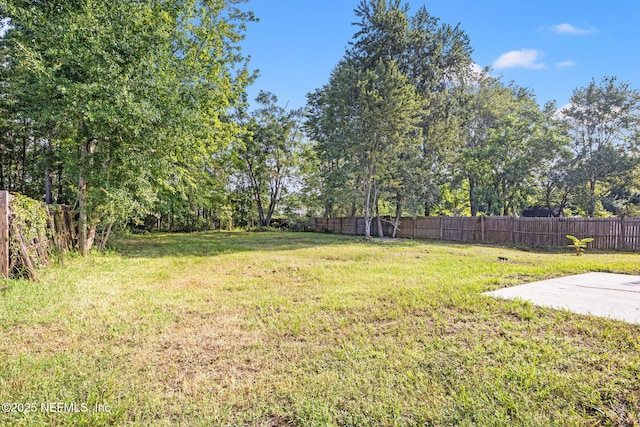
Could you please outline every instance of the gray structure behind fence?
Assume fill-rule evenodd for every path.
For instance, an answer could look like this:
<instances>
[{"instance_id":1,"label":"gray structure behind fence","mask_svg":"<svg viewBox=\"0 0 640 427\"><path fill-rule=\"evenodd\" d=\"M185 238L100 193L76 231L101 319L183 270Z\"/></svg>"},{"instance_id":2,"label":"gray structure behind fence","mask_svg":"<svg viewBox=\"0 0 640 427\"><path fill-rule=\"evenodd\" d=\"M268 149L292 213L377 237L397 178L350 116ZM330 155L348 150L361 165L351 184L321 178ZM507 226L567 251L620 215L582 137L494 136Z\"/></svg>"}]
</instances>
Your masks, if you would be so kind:
<instances>
[{"instance_id":1,"label":"gray structure behind fence","mask_svg":"<svg viewBox=\"0 0 640 427\"><path fill-rule=\"evenodd\" d=\"M581 238L592 237L596 240L588 245L593 248L611 250L640 250L640 218L531 218L509 217L402 217L396 237L416 239L429 239L449 241L509 244L537 247L566 247L569 243L565 235L571 235ZM330 232L349 235L364 235L365 222L363 217L341 218L310 218L309 229L316 232ZM384 236L391 236L393 228L391 219L387 217L382 221ZM378 236L377 221L373 221L371 235Z\"/></svg>"}]
</instances>

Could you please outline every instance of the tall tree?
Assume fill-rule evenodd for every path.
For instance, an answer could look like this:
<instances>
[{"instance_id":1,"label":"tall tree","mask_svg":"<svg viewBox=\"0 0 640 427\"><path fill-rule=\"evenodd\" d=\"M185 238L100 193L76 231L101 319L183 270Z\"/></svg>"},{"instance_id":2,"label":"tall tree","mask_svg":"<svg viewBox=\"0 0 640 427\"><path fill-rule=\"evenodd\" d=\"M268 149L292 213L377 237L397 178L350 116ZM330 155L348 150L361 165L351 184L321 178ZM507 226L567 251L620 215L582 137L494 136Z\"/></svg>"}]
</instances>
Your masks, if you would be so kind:
<instances>
[{"instance_id":1,"label":"tall tree","mask_svg":"<svg viewBox=\"0 0 640 427\"><path fill-rule=\"evenodd\" d=\"M506 215L519 213L533 195L534 179L540 168L549 162L564 141L556 131L552 123L554 111L552 105L541 111L529 90L513 86L505 86L497 79L490 76L486 72L481 74L476 82L468 86L460 135L462 142L456 167L467 180L471 215L475 216L480 210L481 205L485 206L484 211L492 215L499 214Z\"/></svg>"},{"instance_id":2,"label":"tall tree","mask_svg":"<svg viewBox=\"0 0 640 427\"><path fill-rule=\"evenodd\" d=\"M576 157L577 171L582 180L587 196L585 211L588 216L595 216L599 185L610 179L618 179L631 172L637 164L637 155L640 145L640 91L631 88L628 83L619 83L615 77L604 77L599 84L593 80L585 87L576 89L571 97L570 105L562 110L562 115L569 128L573 142L573 149Z\"/></svg>"},{"instance_id":3,"label":"tall tree","mask_svg":"<svg viewBox=\"0 0 640 427\"><path fill-rule=\"evenodd\" d=\"M375 68L363 68L355 62L347 60L340 63L333 73L329 84L316 94L314 101L315 108L325 120L315 119L315 138L320 139L322 144L331 148L323 153L332 157L328 161L334 161L342 168L343 176L349 173L356 174L353 178L358 184L362 198L361 204L365 222L365 237L371 237L372 220L378 209L379 197L382 187L392 185L398 177L398 157L408 146L417 145L420 134L418 124L421 105L413 87L396 67L395 62L379 59Z\"/></svg>"},{"instance_id":4,"label":"tall tree","mask_svg":"<svg viewBox=\"0 0 640 427\"><path fill-rule=\"evenodd\" d=\"M545 207L557 216L565 216L565 211L574 200L577 187L580 185L576 166L576 159L570 148L570 140L565 122L560 117L555 103L548 103L545 107L545 131L554 135L558 142L556 147L548 158L543 160L543 162L535 173L536 194L534 205Z\"/></svg>"},{"instance_id":5,"label":"tall tree","mask_svg":"<svg viewBox=\"0 0 640 427\"><path fill-rule=\"evenodd\" d=\"M321 167L324 171L323 188L326 203L325 214L331 214L333 205L340 203L346 211L346 194L351 200L358 195L371 202L362 204L365 217L377 210L379 198L394 202L396 214L395 227L406 205L412 206L426 201L435 186L437 172L445 169L442 160L451 143L448 133L452 126L449 104L453 99L449 94L468 70L471 62L468 38L458 27L442 25L422 7L414 16L409 16L409 7L398 0L361 0L355 12L359 20L355 25L358 29L344 58L334 71L328 85L309 96L309 127L311 137L315 140ZM372 147L363 151L368 157L343 147L351 145L356 146L367 138ZM362 159L373 159L374 169L363 168ZM363 184L354 187L355 181ZM385 160L379 162L375 156Z\"/></svg>"},{"instance_id":6,"label":"tall tree","mask_svg":"<svg viewBox=\"0 0 640 427\"><path fill-rule=\"evenodd\" d=\"M441 23L439 19L430 14L424 5L413 16L409 15L409 6L398 0L362 0L355 12L360 21L355 24L359 30L354 36L350 55L363 63L373 64L380 59L394 61L398 69L414 87L416 94L422 98L422 110L420 117L422 141L417 151L402 153L403 165L402 191L395 193L396 223L405 206L423 205L427 212L433 198L433 190L443 177L454 141L452 134L456 127L456 121L452 115L457 98L455 94L460 89L460 83L466 80L471 70L471 47L468 37L459 27Z\"/></svg>"},{"instance_id":7,"label":"tall tree","mask_svg":"<svg viewBox=\"0 0 640 427\"><path fill-rule=\"evenodd\" d=\"M492 166L485 157L488 151L487 142L491 129L496 128L499 122L508 112L509 90L503 86L499 80L489 75L487 71L483 71L475 81L468 82L462 95L459 114L460 128L459 137L460 141L459 160L456 168L468 182L469 202L472 216L476 216L480 211L480 205L482 201L482 191L488 184L485 179L491 174Z\"/></svg>"},{"instance_id":8,"label":"tall tree","mask_svg":"<svg viewBox=\"0 0 640 427\"><path fill-rule=\"evenodd\" d=\"M255 100L259 106L252 114L246 126L247 131L241 140L236 141L235 154L239 160L238 167L245 179L257 209L261 226L269 226L277 207L283 196L299 162L302 140L299 122L302 113L297 110L288 110L277 105L278 100L276 96L269 92L261 91Z\"/></svg>"}]
</instances>

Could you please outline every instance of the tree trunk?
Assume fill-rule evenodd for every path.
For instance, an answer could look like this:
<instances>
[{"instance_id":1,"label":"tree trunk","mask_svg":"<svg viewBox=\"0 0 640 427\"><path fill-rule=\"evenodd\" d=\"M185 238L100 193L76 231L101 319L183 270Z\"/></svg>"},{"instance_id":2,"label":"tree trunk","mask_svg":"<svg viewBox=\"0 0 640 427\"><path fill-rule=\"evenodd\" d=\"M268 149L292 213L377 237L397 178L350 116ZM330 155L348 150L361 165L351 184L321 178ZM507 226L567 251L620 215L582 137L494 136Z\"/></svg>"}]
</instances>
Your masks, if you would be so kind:
<instances>
[{"instance_id":1,"label":"tree trunk","mask_svg":"<svg viewBox=\"0 0 640 427\"><path fill-rule=\"evenodd\" d=\"M471 216L473 217L477 216L479 209L479 205L477 200L476 191L476 185L475 180L471 177L469 177L469 196L471 212Z\"/></svg>"},{"instance_id":2,"label":"tree trunk","mask_svg":"<svg viewBox=\"0 0 640 427\"><path fill-rule=\"evenodd\" d=\"M589 183L589 204L587 212L587 216L589 217L593 217L595 213L595 207L596 203L595 196L596 181L595 179L591 179Z\"/></svg>"},{"instance_id":3,"label":"tree trunk","mask_svg":"<svg viewBox=\"0 0 640 427\"><path fill-rule=\"evenodd\" d=\"M402 214L402 196L399 192L396 197L396 212L394 220L393 227L392 237L395 238L397 237L397 232Z\"/></svg>"},{"instance_id":4,"label":"tree trunk","mask_svg":"<svg viewBox=\"0 0 640 427\"><path fill-rule=\"evenodd\" d=\"M52 204L52 179L51 172L49 168L49 166L47 166L45 173L45 203L48 205Z\"/></svg>"},{"instance_id":5,"label":"tree trunk","mask_svg":"<svg viewBox=\"0 0 640 427\"><path fill-rule=\"evenodd\" d=\"M86 184L82 168L79 173L78 186L78 246L79 250L82 255L87 255L88 251L87 242L87 199ZM86 150L83 143L83 155L86 156Z\"/></svg>"},{"instance_id":6,"label":"tree trunk","mask_svg":"<svg viewBox=\"0 0 640 427\"><path fill-rule=\"evenodd\" d=\"M96 217L93 217L91 222L87 236L87 242L86 246L87 248L87 252L91 250L93 247L95 240L97 230L98 220Z\"/></svg>"},{"instance_id":7,"label":"tree trunk","mask_svg":"<svg viewBox=\"0 0 640 427\"><path fill-rule=\"evenodd\" d=\"M371 193L372 189L371 188L371 184L368 179L365 185L365 200L363 212L364 217L365 221L365 238L370 239L371 237L371 225L372 219L370 209Z\"/></svg>"},{"instance_id":8,"label":"tree trunk","mask_svg":"<svg viewBox=\"0 0 640 427\"><path fill-rule=\"evenodd\" d=\"M80 162L81 164L78 181L78 211L79 215L78 224L78 246L80 253L84 256L86 256L91 248L89 240L87 213L87 184L85 178L85 172L90 155L94 152L95 140L92 138L85 143L81 144Z\"/></svg>"},{"instance_id":9,"label":"tree trunk","mask_svg":"<svg viewBox=\"0 0 640 427\"><path fill-rule=\"evenodd\" d=\"M265 220L266 224L263 224L268 227L275 211L275 210L279 196L279 192L280 184L276 184L276 188L271 192L270 197L270 201L267 213Z\"/></svg>"},{"instance_id":10,"label":"tree trunk","mask_svg":"<svg viewBox=\"0 0 640 427\"><path fill-rule=\"evenodd\" d=\"M26 194L26 166L27 160L26 162L27 141L27 137L23 135L22 139L21 156L21 165L22 169L21 170L22 192Z\"/></svg>"},{"instance_id":11,"label":"tree trunk","mask_svg":"<svg viewBox=\"0 0 640 427\"><path fill-rule=\"evenodd\" d=\"M258 211L260 225L263 226L267 226L268 224L267 225L264 209L262 203L261 197L258 188L254 188L254 196L256 203Z\"/></svg>"},{"instance_id":12,"label":"tree trunk","mask_svg":"<svg viewBox=\"0 0 640 427\"><path fill-rule=\"evenodd\" d=\"M379 210L379 201L377 189L377 185L376 183L375 190L375 199L374 197L375 208L377 221L378 235L381 238L385 237L384 236L384 232L380 215Z\"/></svg>"},{"instance_id":13,"label":"tree trunk","mask_svg":"<svg viewBox=\"0 0 640 427\"><path fill-rule=\"evenodd\" d=\"M113 223L109 223L109 224L105 230L103 230L99 245L99 250L102 251L105 249L106 245L111 233L113 225Z\"/></svg>"},{"instance_id":14,"label":"tree trunk","mask_svg":"<svg viewBox=\"0 0 640 427\"><path fill-rule=\"evenodd\" d=\"M249 159L245 159L245 163L247 167L248 175L253 196L257 206L260 224L262 226L268 226L268 222L266 218L260 192L260 186L255 172L252 163Z\"/></svg>"},{"instance_id":15,"label":"tree trunk","mask_svg":"<svg viewBox=\"0 0 640 427\"><path fill-rule=\"evenodd\" d=\"M57 182L57 188L56 203L60 204L62 202L63 188L63 170L62 161L58 166L57 177L58 181Z\"/></svg>"},{"instance_id":16,"label":"tree trunk","mask_svg":"<svg viewBox=\"0 0 640 427\"><path fill-rule=\"evenodd\" d=\"M0 149L0 189L5 189L7 188L5 184L4 164L4 158L3 151L4 150Z\"/></svg>"},{"instance_id":17,"label":"tree trunk","mask_svg":"<svg viewBox=\"0 0 640 427\"><path fill-rule=\"evenodd\" d=\"M52 178L53 155L53 148L51 143L49 140L48 147L49 155L46 161L45 174L45 203L48 205L52 204L53 200L52 196L53 176Z\"/></svg>"}]
</instances>

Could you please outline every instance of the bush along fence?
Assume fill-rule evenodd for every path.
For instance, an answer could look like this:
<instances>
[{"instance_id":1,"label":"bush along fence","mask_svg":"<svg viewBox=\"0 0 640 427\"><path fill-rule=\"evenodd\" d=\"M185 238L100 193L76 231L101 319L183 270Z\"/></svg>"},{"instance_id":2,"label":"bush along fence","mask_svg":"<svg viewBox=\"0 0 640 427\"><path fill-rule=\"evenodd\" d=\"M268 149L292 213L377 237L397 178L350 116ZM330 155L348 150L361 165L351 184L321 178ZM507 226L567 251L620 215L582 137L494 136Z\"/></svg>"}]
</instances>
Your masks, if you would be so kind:
<instances>
[{"instance_id":1,"label":"bush along fence","mask_svg":"<svg viewBox=\"0 0 640 427\"><path fill-rule=\"evenodd\" d=\"M596 239L588 245L594 249L617 250L640 250L640 218L531 218L509 217L402 217L397 232L397 238L428 239L450 241L507 244L520 245L532 247L565 247L570 243L565 235ZM329 232L350 235L365 235L365 221L363 217L343 217L341 218L310 218L308 225L309 231L322 232ZM392 219L387 217L381 221L384 236L391 236L393 231ZM379 236L377 221L372 221L371 236Z\"/></svg>"},{"instance_id":2,"label":"bush along fence","mask_svg":"<svg viewBox=\"0 0 640 427\"><path fill-rule=\"evenodd\" d=\"M76 232L74 212L71 207L61 206L48 206L42 203L19 194L11 194L7 191L0 189L0 275L5 278L14 278L25 277L36 281L39 268L46 266L50 262L52 249L55 248L63 252L73 249L76 245Z\"/></svg>"}]
</instances>

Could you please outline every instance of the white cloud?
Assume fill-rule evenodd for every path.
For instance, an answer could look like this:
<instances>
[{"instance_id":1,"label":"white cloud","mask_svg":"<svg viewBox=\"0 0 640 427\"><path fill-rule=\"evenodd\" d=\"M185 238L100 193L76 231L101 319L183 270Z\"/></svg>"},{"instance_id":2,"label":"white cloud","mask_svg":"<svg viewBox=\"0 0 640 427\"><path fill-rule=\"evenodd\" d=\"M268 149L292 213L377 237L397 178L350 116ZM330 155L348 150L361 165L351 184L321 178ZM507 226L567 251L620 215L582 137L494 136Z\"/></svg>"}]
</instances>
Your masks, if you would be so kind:
<instances>
[{"instance_id":1,"label":"white cloud","mask_svg":"<svg viewBox=\"0 0 640 427\"><path fill-rule=\"evenodd\" d=\"M560 68L572 67L576 65L575 62L574 62L570 60L565 60L567 61L564 61L557 63L557 67Z\"/></svg>"},{"instance_id":2,"label":"white cloud","mask_svg":"<svg viewBox=\"0 0 640 427\"><path fill-rule=\"evenodd\" d=\"M537 62L542 54L542 52L538 50L527 49L523 49L518 51L511 51L503 54L493 63L493 67L496 69L512 68L517 67L532 69L540 69L545 67L544 63Z\"/></svg>"},{"instance_id":3,"label":"white cloud","mask_svg":"<svg viewBox=\"0 0 640 427\"><path fill-rule=\"evenodd\" d=\"M553 31L559 34L580 35L584 35L596 32L596 30L592 29L583 29L579 28L567 23L563 23L552 27L552 31Z\"/></svg>"}]
</instances>

